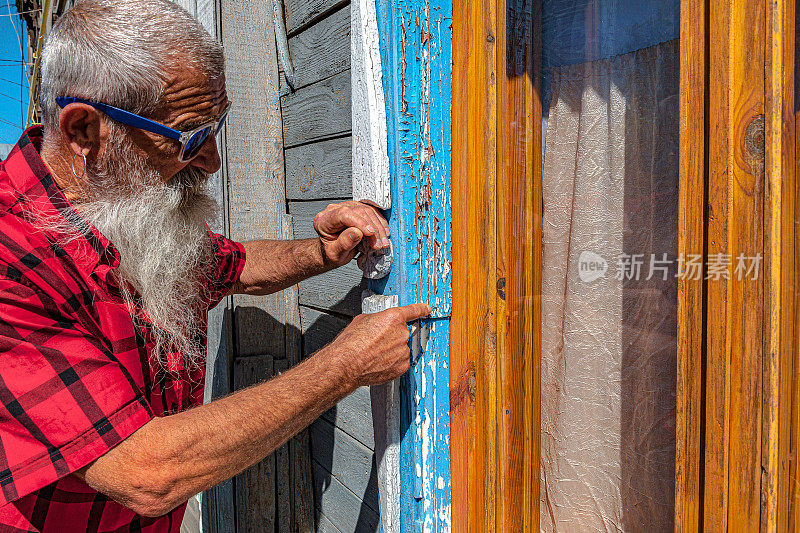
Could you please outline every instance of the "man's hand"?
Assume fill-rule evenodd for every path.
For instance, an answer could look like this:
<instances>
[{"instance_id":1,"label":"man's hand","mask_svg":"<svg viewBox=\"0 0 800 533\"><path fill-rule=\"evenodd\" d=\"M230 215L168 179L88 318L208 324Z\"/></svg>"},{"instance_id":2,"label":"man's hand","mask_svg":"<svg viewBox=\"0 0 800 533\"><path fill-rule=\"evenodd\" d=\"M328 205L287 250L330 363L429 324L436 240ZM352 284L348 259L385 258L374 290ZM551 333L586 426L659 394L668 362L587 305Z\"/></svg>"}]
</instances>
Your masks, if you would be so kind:
<instances>
[{"instance_id":1,"label":"man's hand","mask_svg":"<svg viewBox=\"0 0 800 533\"><path fill-rule=\"evenodd\" d=\"M184 502L191 496L216 485L258 462L360 385L379 384L398 377L408 369L410 361L407 323L428 315L432 309L424 303L356 317L335 341L301 363L269 381L234 393L201 406L168 416L155 418L105 454L76 473L91 487L144 516L161 516Z\"/></svg>"},{"instance_id":2,"label":"man's hand","mask_svg":"<svg viewBox=\"0 0 800 533\"><path fill-rule=\"evenodd\" d=\"M408 346L409 334L407 323L425 317L431 313L430 305L417 303L403 307L393 308L374 314L363 314L356 317L326 349L343 356L346 364L351 370L355 386L382 384L400 376L408 370L410 363L410 351Z\"/></svg>"},{"instance_id":3,"label":"man's hand","mask_svg":"<svg viewBox=\"0 0 800 533\"><path fill-rule=\"evenodd\" d=\"M322 245L324 260L338 267L345 264L352 260L358 252L357 246L365 237L370 247L377 250L389 246L389 228L387 222L376 207L363 202L348 201L327 206L325 210L317 214L314 220L314 228L318 234Z\"/></svg>"}]
</instances>

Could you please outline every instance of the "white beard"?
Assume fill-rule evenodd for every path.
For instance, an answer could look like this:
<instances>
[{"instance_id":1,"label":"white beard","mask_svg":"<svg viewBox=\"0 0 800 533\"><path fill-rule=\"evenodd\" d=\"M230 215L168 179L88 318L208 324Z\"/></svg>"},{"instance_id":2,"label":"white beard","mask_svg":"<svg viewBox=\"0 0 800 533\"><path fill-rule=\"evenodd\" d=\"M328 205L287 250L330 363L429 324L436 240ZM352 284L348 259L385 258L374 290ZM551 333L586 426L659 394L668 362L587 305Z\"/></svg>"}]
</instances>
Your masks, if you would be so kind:
<instances>
[{"instance_id":1,"label":"white beard","mask_svg":"<svg viewBox=\"0 0 800 533\"><path fill-rule=\"evenodd\" d=\"M116 134L112 139L103 158L86 169L85 187L79 191L73 203L81 216L111 241L120 254L120 264L115 275L129 283L139 295L144 313L153 325L151 329L155 345L151 356L167 371L167 353L177 354L189 369L197 368L204 362L205 355L198 319L205 312L202 291L207 285L213 256L206 223L216 215L217 203L206 191L207 174L188 165L165 184L160 177L134 149L124 134ZM132 304L135 297L121 282L125 300ZM142 324L143 315L134 318Z\"/></svg>"}]
</instances>

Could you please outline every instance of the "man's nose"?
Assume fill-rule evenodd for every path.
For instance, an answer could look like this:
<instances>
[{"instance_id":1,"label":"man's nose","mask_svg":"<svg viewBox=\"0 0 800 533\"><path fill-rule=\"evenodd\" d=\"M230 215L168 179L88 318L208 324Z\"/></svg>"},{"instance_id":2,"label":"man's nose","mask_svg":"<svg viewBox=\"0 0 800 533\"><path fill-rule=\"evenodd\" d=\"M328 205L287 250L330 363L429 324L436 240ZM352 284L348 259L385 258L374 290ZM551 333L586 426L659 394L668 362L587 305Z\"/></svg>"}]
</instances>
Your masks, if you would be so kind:
<instances>
[{"instance_id":1,"label":"man's nose","mask_svg":"<svg viewBox=\"0 0 800 533\"><path fill-rule=\"evenodd\" d=\"M205 142L201 148L197 156L190 161L190 165L203 171L209 174L212 174L219 170L221 166L221 160L218 151L215 136L211 135Z\"/></svg>"}]
</instances>

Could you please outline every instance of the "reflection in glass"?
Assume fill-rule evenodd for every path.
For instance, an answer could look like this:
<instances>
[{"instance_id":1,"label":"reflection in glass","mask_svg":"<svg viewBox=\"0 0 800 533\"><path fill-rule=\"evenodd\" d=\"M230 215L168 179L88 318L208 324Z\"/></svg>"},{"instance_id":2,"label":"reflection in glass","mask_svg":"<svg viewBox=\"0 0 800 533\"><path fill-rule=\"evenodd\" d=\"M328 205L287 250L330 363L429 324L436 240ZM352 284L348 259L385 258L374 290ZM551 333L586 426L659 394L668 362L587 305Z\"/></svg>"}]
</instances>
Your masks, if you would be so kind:
<instances>
[{"instance_id":1,"label":"reflection in glass","mask_svg":"<svg viewBox=\"0 0 800 533\"><path fill-rule=\"evenodd\" d=\"M542 338L541 527L545 531L672 531L674 510L678 187L679 1L637 0L544 0L543 5L543 42L545 109Z\"/></svg>"}]
</instances>

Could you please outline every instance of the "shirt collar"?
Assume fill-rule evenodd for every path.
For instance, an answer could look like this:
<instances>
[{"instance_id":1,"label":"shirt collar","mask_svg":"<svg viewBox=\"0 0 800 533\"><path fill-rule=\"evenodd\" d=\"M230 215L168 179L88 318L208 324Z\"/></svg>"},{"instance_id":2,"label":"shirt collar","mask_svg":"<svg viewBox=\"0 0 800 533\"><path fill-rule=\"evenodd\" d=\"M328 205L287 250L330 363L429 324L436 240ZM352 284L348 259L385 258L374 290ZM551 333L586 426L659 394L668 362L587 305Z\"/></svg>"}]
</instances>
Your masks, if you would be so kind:
<instances>
[{"instance_id":1,"label":"shirt collar","mask_svg":"<svg viewBox=\"0 0 800 533\"><path fill-rule=\"evenodd\" d=\"M77 228L81 236L76 239L64 239L65 235L52 230L46 231L74 260L104 278L111 269L117 268L120 258L117 250L104 235L81 217L56 183L40 155L44 135L42 126L32 126L26 130L3 163L11 187L18 196L16 203L23 211L30 211L63 221Z\"/></svg>"}]
</instances>

